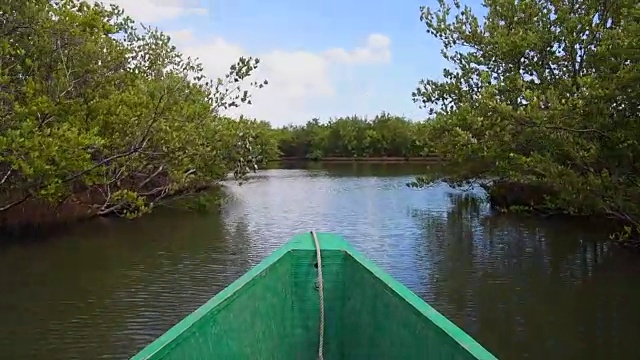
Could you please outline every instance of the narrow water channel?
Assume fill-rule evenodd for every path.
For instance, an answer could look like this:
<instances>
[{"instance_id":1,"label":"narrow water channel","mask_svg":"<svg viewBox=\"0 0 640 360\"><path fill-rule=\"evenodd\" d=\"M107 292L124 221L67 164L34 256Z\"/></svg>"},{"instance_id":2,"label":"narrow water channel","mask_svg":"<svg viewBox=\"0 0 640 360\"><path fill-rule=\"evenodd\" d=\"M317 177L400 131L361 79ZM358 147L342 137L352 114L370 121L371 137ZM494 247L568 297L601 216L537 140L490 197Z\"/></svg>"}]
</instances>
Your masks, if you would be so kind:
<instances>
[{"instance_id":1,"label":"narrow water channel","mask_svg":"<svg viewBox=\"0 0 640 360\"><path fill-rule=\"evenodd\" d=\"M204 213L165 208L136 221L105 219L85 223L52 237L0 246L0 359L126 359L192 311L296 233L312 230L341 233L357 248L483 344L501 359L635 359L640 328L640 258L602 242L608 235L588 224L514 216L491 216L486 204L442 185L422 190L409 189L404 184L424 169L424 165L382 164L340 164L261 171L245 185L227 184L228 199L221 210Z\"/></svg>"}]
</instances>

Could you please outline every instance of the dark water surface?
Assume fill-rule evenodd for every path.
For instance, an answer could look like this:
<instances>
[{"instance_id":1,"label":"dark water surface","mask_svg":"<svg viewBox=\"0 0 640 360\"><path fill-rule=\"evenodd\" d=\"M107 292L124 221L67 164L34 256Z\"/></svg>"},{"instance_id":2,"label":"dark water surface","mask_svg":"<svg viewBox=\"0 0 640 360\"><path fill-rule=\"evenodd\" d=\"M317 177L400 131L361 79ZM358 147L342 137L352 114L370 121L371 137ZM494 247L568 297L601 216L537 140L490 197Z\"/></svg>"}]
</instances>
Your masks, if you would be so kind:
<instances>
[{"instance_id":1,"label":"dark water surface","mask_svg":"<svg viewBox=\"0 0 640 360\"><path fill-rule=\"evenodd\" d=\"M0 359L127 359L295 234L313 229L341 233L357 248L455 322L501 359L638 359L636 343L640 337L640 258L599 241L608 235L590 225L512 216L491 216L486 206L443 185L424 190L414 190L404 187L425 165L335 164L306 169L265 170L240 187L229 183L230 199L223 209L205 214L165 208L137 221L103 220L83 224L45 241L27 242L0 248Z\"/></svg>"}]
</instances>

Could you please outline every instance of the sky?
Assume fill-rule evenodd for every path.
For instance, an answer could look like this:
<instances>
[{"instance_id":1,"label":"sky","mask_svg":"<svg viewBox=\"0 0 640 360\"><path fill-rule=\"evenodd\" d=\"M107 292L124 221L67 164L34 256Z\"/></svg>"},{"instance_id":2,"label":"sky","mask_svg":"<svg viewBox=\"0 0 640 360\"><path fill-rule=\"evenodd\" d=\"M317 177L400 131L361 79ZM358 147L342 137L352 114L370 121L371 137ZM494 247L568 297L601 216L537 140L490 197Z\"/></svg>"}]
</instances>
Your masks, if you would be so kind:
<instances>
[{"instance_id":1,"label":"sky","mask_svg":"<svg viewBox=\"0 0 640 360\"><path fill-rule=\"evenodd\" d=\"M170 35L180 51L201 61L208 76L215 78L222 76L240 56L257 56L261 61L255 77L269 80L269 85L262 89L253 91L253 105L234 110L231 115L243 114L256 119L269 121L272 125L303 124L315 117L325 121L333 117L357 115L372 117L384 111L414 119L424 119L427 114L412 101L411 92L415 90L420 79L439 77L446 62L440 57L440 43L426 32L426 27L420 20L420 5L437 6L436 0L318 0L101 0L119 5L136 21L156 26Z\"/></svg>"}]
</instances>

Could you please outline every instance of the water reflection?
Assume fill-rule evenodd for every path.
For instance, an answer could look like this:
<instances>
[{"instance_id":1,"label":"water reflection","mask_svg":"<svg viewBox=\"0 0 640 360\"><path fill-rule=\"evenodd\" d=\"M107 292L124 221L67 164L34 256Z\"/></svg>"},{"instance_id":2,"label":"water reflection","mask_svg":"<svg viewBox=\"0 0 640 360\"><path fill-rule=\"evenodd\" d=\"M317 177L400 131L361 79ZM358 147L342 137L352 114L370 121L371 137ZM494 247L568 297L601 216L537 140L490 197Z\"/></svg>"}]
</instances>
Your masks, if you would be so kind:
<instances>
[{"instance_id":1,"label":"water reflection","mask_svg":"<svg viewBox=\"0 0 640 360\"><path fill-rule=\"evenodd\" d=\"M487 347L503 358L628 358L632 356L632 339L624 335L638 330L635 321L624 321L640 317L640 312L636 306L640 298L637 287L629 287L629 281L640 269L637 262L601 241L605 234L595 229L586 229L566 222L490 214L488 207L473 194L450 194L452 205L445 213L428 210L415 210L412 215L422 228L424 242L421 254L431 265L423 287L417 290L421 296L452 320L471 333Z\"/></svg>"},{"instance_id":2,"label":"water reflection","mask_svg":"<svg viewBox=\"0 0 640 360\"><path fill-rule=\"evenodd\" d=\"M376 260L379 264L406 283L418 286L420 281L416 269L427 265L414 253L417 229L409 214L412 208L445 209L449 204L443 187L426 192L409 189L405 185L412 177L407 175L385 176L332 176L328 174L344 171L345 164L335 164L330 167L314 170L266 170L262 175L241 186L229 183L228 188L235 196L237 201L225 210L225 225L234 226L234 219L243 218L249 229L251 248L257 254L266 254L296 233L313 230L336 232L344 235L357 248ZM374 164L359 165L368 173L381 172Z\"/></svg>"},{"instance_id":3,"label":"water reflection","mask_svg":"<svg viewBox=\"0 0 640 360\"><path fill-rule=\"evenodd\" d=\"M358 178L376 176L374 177L403 177L410 176L413 181L413 175L426 173L443 168L439 163L420 162L394 163L374 162L312 162L283 162L277 164L278 169L298 170L303 169L309 172L321 174L332 177L356 177Z\"/></svg>"},{"instance_id":4,"label":"water reflection","mask_svg":"<svg viewBox=\"0 0 640 360\"><path fill-rule=\"evenodd\" d=\"M487 204L477 198L482 192L460 193L441 183L422 191L405 187L416 172L424 171L426 165L382 164L315 164L310 168L263 170L241 187L231 181L224 186L228 197L222 210L204 213L165 209L137 221L106 220L84 224L48 241L22 243L0 249L0 354L9 359L127 358L207 300L296 233L312 230L341 233L357 248L504 359L537 358L633 358L640 329L636 326L640 299L640 263L636 256L621 252L600 241L607 235L585 224L490 214Z\"/></svg>"},{"instance_id":5,"label":"water reflection","mask_svg":"<svg viewBox=\"0 0 640 360\"><path fill-rule=\"evenodd\" d=\"M81 225L62 238L4 248L0 256L0 288L3 294L0 298L0 351L5 359L62 359L125 358L141 346L149 342L220 290L248 268L247 244L241 241L247 237L233 238L227 233L219 217L189 212L172 211L158 211L140 222L105 220Z\"/></svg>"}]
</instances>

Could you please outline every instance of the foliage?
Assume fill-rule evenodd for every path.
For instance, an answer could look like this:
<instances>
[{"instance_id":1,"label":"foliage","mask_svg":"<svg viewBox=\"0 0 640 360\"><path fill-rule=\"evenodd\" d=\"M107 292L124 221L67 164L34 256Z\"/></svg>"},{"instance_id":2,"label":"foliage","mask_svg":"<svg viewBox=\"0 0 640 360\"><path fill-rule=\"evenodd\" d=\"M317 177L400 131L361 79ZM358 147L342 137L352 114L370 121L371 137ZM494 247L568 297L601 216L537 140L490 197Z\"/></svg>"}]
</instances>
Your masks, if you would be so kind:
<instances>
[{"instance_id":1,"label":"foliage","mask_svg":"<svg viewBox=\"0 0 640 360\"><path fill-rule=\"evenodd\" d=\"M436 117L427 131L436 152L456 163L473 163L473 168L448 181L458 183L480 178L534 185L548 190L549 195L542 206L573 214L607 214L636 227L640 224L640 165L637 161L640 155L638 110L640 98L640 9L635 0L600 1L526 0L485 0L487 15L482 19L457 1L450 3L440 0L437 8L422 8L422 18L430 35L440 40L443 46L442 54L453 66L443 72L444 80L423 80L413 95L415 101L429 108ZM432 179L420 179L419 183L424 184Z\"/></svg>"},{"instance_id":2,"label":"foliage","mask_svg":"<svg viewBox=\"0 0 640 360\"><path fill-rule=\"evenodd\" d=\"M231 172L240 179L261 160L262 152L275 152L276 143L264 139L264 123L245 119L236 120L220 115L223 111L252 101L244 83L258 65L259 59L240 58L223 79L207 80L200 63L179 53L166 35L154 28L143 26L141 30L118 7L73 0L5 0L0 5L0 214L30 200L44 200L55 204L79 193L90 193L97 214L115 213L132 216L148 211L158 202L171 195L190 192L223 179ZM266 82L248 84L253 88L262 88Z\"/></svg>"},{"instance_id":3,"label":"foliage","mask_svg":"<svg viewBox=\"0 0 640 360\"><path fill-rule=\"evenodd\" d=\"M399 116L394 116L383 112L371 120L356 116L332 119L323 124L317 118L308 122L303 126L289 126L276 130L281 156L311 159L317 159L329 157L417 157L429 155L425 134L427 126L425 122L413 122Z\"/></svg>"}]
</instances>

